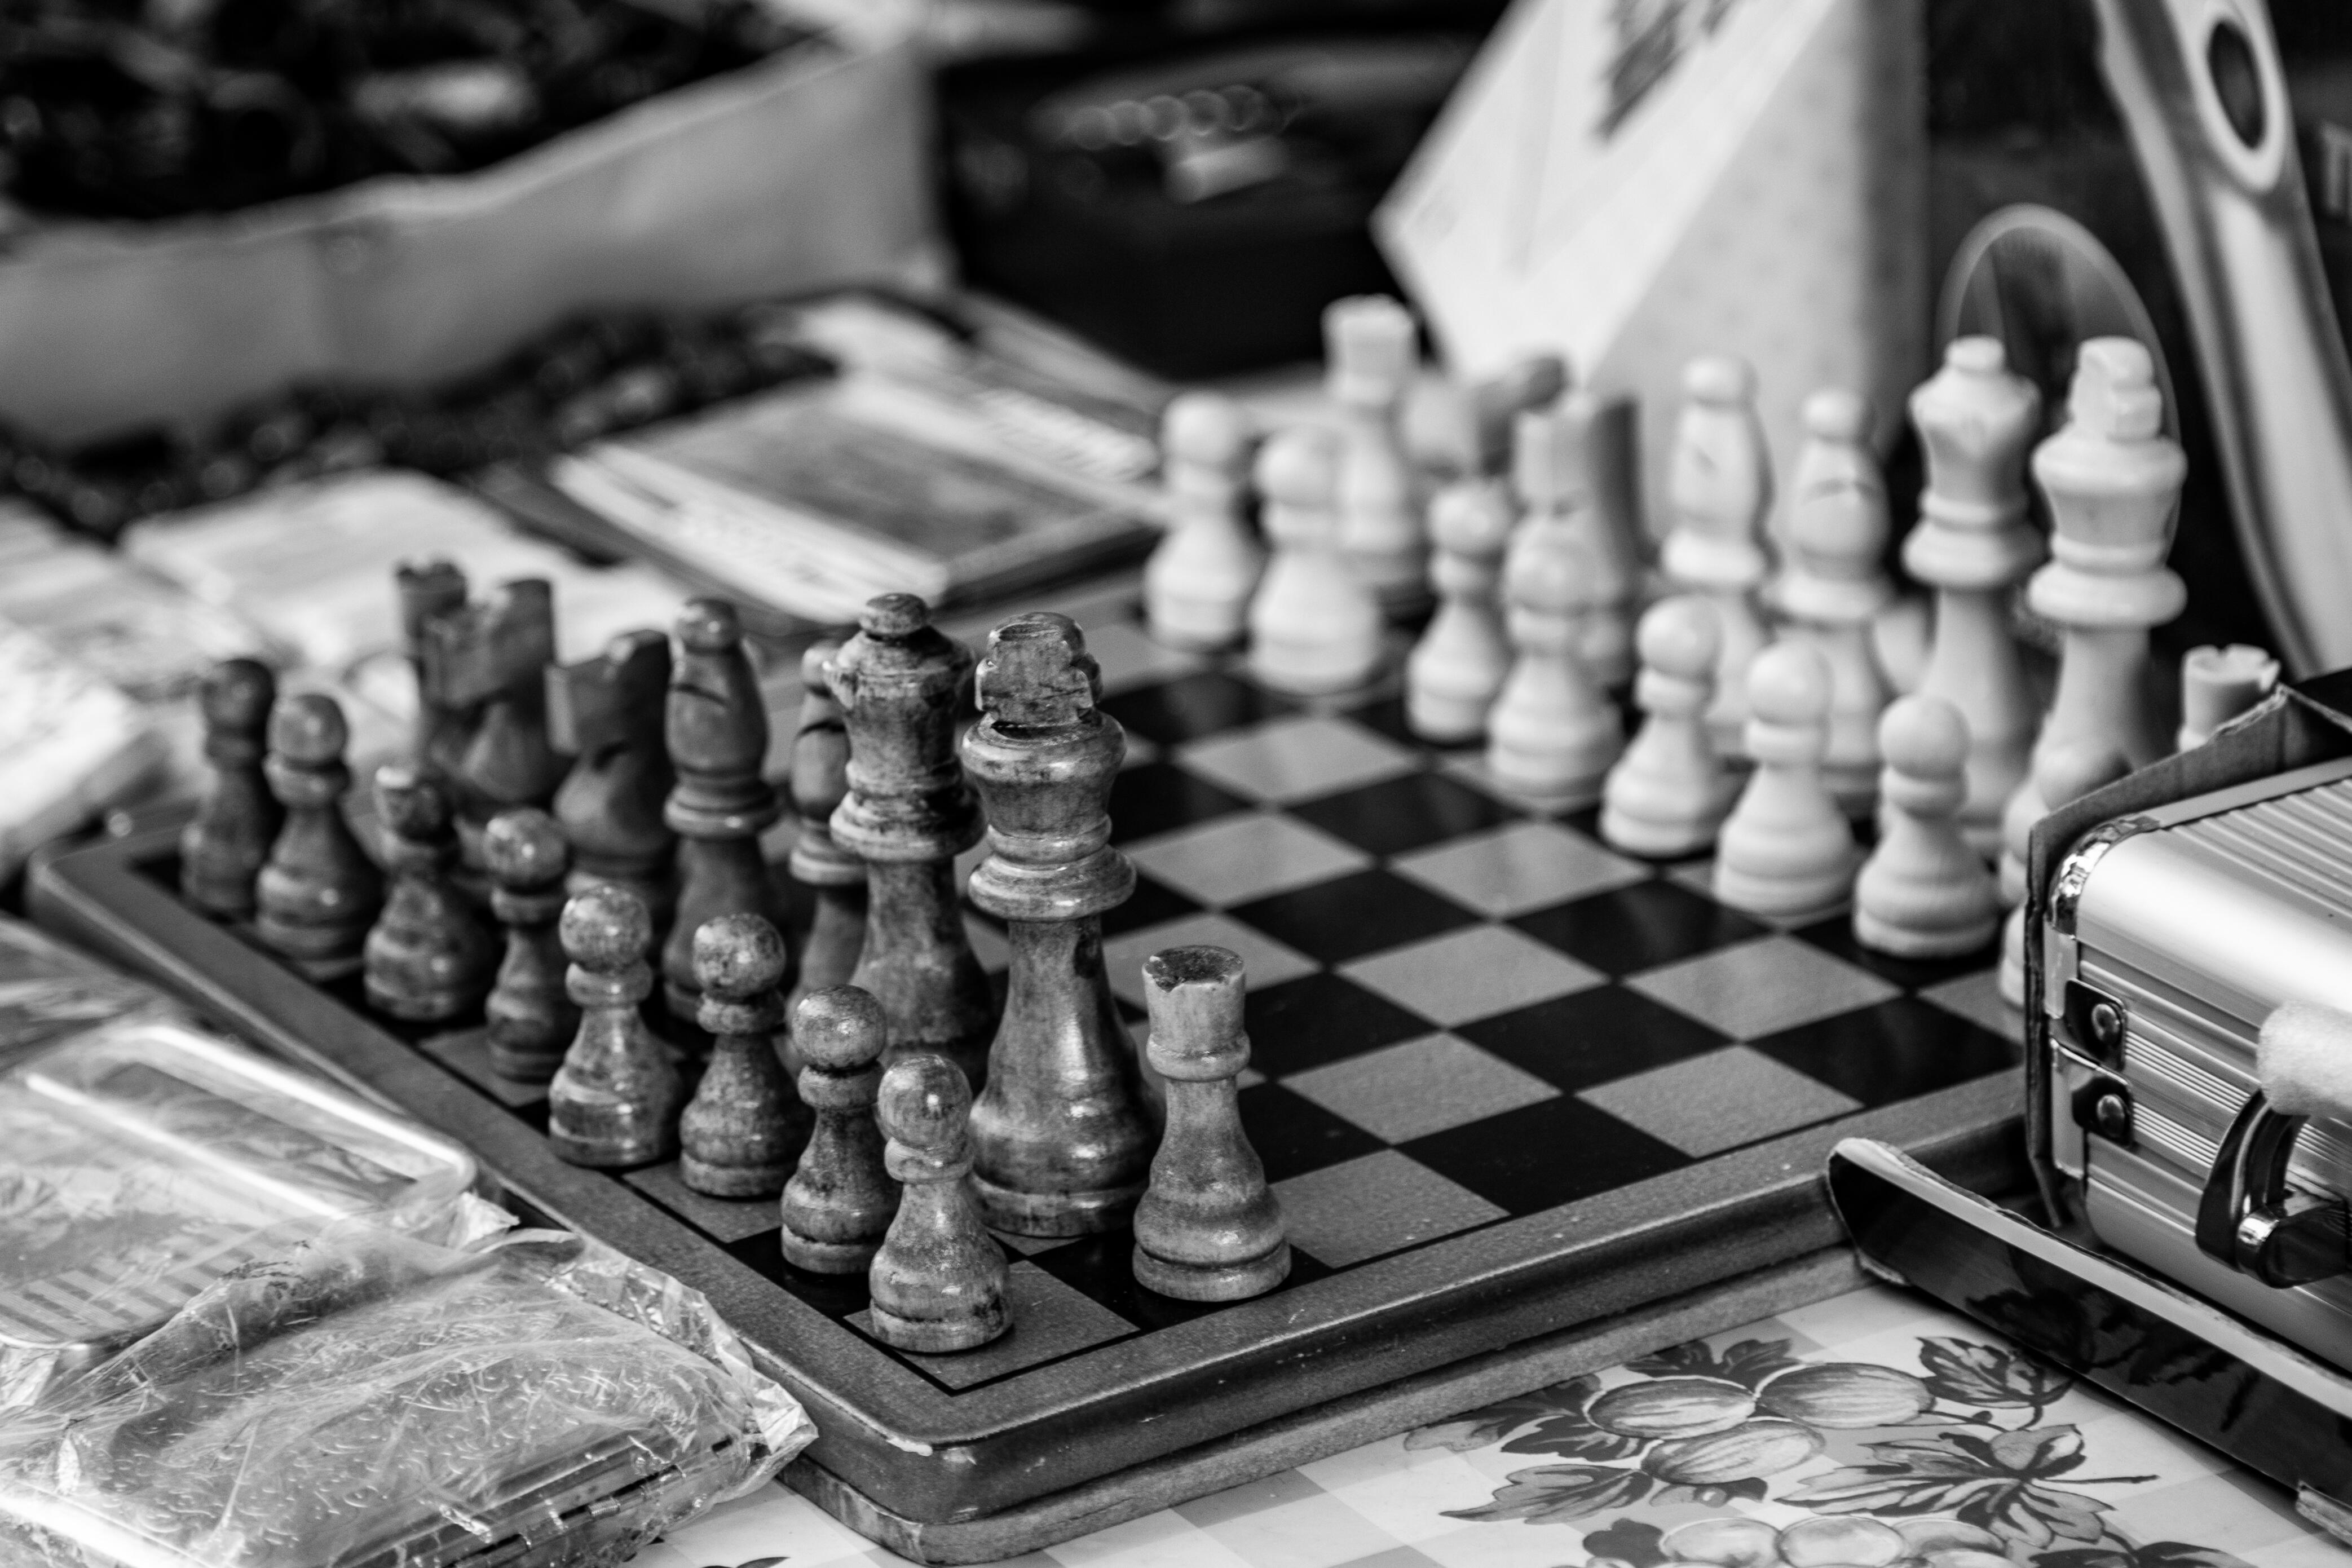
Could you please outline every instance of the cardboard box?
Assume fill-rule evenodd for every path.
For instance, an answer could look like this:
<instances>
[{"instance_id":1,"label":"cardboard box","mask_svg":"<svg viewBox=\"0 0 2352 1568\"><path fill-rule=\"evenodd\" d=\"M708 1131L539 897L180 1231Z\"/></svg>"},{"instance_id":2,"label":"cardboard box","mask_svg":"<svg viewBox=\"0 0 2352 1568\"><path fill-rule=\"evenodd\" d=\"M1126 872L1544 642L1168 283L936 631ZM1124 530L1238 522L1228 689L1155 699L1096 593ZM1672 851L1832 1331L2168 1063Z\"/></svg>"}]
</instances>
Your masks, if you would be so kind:
<instances>
[{"instance_id":1,"label":"cardboard box","mask_svg":"<svg viewBox=\"0 0 2352 1568\"><path fill-rule=\"evenodd\" d=\"M662 95L476 173L441 178L394 177L218 216L147 224L71 223L33 231L0 256L0 418L67 444L154 422L196 429L241 402L309 378L420 388L482 367L561 318L602 306L717 308L755 298L868 281L919 281L940 270L929 187L929 108L913 0L863 0L827 18L835 40Z\"/></svg>"}]
</instances>

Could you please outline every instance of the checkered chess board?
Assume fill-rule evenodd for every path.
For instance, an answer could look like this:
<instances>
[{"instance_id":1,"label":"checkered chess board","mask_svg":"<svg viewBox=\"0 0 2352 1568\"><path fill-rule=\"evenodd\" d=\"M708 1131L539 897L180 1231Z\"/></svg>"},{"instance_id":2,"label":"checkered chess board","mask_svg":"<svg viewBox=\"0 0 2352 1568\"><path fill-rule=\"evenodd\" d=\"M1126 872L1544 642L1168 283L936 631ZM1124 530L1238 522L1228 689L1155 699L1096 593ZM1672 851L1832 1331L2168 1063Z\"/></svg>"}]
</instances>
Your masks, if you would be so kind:
<instances>
[{"instance_id":1,"label":"checkered chess board","mask_svg":"<svg viewBox=\"0 0 2352 1568\"><path fill-rule=\"evenodd\" d=\"M686 1189L674 1165L611 1176L559 1166L545 1148L543 1099L490 1076L479 1030L424 1038L365 1015L352 982L331 1029L314 988L172 901L168 834L58 862L86 937L183 981L262 1038L334 1060L467 1141L521 1190L558 1193L545 1207L702 1287L810 1404L826 1435L814 1458L884 1508L929 1520L996 1511L1257 1424L1839 1244L1817 1178L1830 1145L1849 1133L1946 1153L2014 1144L2016 1029L1994 992L1990 951L1954 964L1903 964L1857 950L1843 916L1783 929L1731 913L1709 899L1705 862L1656 867L1606 849L1587 813L1554 814L1495 789L1473 751L1435 752L1412 741L1394 695L1308 706L1255 687L1232 662L1172 654L1141 634L1129 596L1057 603L1085 625L1130 750L1111 798L1116 841L1139 869L1135 896L1105 919L1105 958L1125 1016L1141 1032L1140 961L1162 946L1215 942L1244 957L1253 1061L1239 1097L1244 1122L1283 1206L1296 1265L1270 1296L1221 1306L1163 1300L1134 1283L1127 1233L1059 1243L1008 1239L1013 1332L980 1351L932 1357L891 1352L867 1333L865 1280L802 1274L782 1259L775 1203L716 1201ZM414 1085L415 1047L498 1103ZM967 920L982 963L1002 976L1004 936L976 911ZM979 644L986 626L948 626ZM650 1204L618 1202L616 1181Z\"/></svg>"}]
</instances>

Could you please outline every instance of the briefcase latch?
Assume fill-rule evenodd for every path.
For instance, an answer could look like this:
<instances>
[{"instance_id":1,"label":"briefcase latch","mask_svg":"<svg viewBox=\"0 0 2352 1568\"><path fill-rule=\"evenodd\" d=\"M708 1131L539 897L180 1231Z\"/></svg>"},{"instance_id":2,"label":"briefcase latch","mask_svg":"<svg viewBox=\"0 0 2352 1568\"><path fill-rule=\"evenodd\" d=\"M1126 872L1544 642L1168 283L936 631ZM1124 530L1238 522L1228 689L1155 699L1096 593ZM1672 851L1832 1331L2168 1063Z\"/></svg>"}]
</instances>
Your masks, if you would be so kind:
<instances>
[{"instance_id":1,"label":"briefcase latch","mask_svg":"<svg viewBox=\"0 0 2352 1568\"><path fill-rule=\"evenodd\" d=\"M2341 1199L2316 1197L2289 1189L2284 1177L2305 1117L2278 1113L2257 1090L2236 1117L2222 1142L2200 1202L2195 1236L2200 1250L2221 1262L2275 1288L2306 1284L2345 1272L2347 1267L2347 1209Z\"/></svg>"}]
</instances>

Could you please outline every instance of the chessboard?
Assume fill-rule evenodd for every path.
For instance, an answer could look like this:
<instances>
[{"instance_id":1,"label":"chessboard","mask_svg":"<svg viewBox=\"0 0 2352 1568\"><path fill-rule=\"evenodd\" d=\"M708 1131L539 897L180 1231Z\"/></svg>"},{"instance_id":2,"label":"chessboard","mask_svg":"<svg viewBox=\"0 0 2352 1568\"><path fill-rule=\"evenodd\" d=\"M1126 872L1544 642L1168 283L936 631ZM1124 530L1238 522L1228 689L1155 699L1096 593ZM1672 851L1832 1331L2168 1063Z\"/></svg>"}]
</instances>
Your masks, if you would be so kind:
<instances>
[{"instance_id":1,"label":"chessboard","mask_svg":"<svg viewBox=\"0 0 2352 1568\"><path fill-rule=\"evenodd\" d=\"M478 1029L421 1032L369 1012L355 979L319 988L177 898L176 822L58 856L37 868L30 897L41 920L162 980L244 1034L388 1100L470 1145L527 1209L597 1235L703 1291L812 1411L823 1437L786 1478L860 1530L927 1562L1006 1556L1649 1348L1833 1291L1854 1278L1821 1176L1839 1138L1882 1138L1979 1190L2023 1190L2016 1022L1997 997L1991 948L1958 961L1901 962L1857 947L1844 914L1780 926L1731 912L1710 898L1706 862L1654 865L1605 848L1591 816L1514 799L1484 777L1478 750L1432 750L1410 737L1393 691L1311 705L1254 685L1235 660L1172 653L1145 636L1130 585L1050 603L1084 625L1129 748L1110 801L1117 842L1139 870L1135 895L1104 920L1111 986L1140 1039L1143 957L1178 944L1219 944L1245 959L1251 1055L1241 1113L1284 1209L1296 1264L1272 1294L1223 1306L1178 1303L1136 1285L1128 1232L1060 1242L1008 1238L1013 1333L954 1356L898 1354L867 1333L865 1278L802 1274L782 1257L775 1201L724 1202L688 1190L673 1164L616 1175L562 1165L549 1149L543 1094L495 1078ZM1001 979L1007 946L987 915L967 909L975 950ZM984 622L946 623L968 643L984 640Z\"/></svg>"}]
</instances>

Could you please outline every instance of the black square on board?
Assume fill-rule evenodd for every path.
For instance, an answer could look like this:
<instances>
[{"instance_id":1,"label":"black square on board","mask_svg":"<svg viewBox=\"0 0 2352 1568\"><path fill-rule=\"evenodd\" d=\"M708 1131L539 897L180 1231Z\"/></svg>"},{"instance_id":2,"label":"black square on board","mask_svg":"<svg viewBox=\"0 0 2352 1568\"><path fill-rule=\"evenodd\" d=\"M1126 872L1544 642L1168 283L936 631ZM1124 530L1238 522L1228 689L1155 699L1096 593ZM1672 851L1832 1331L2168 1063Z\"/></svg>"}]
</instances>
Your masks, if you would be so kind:
<instances>
[{"instance_id":1,"label":"black square on board","mask_svg":"<svg viewBox=\"0 0 2352 1568\"><path fill-rule=\"evenodd\" d=\"M783 1258L780 1244L781 1231L772 1229L727 1246L726 1251L814 1309L839 1321L870 1306L866 1272L863 1270L838 1275L819 1274L800 1270Z\"/></svg>"},{"instance_id":2,"label":"black square on board","mask_svg":"<svg viewBox=\"0 0 2352 1568\"><path fill-rule=\"evenodd\" d=\"M1564 1095L1402 1144L1399 1151L1517 1217L1617 1188L1691 1164L1681 1153L1571 1095Z\"/></svg>"},{"instance_id":3,"label":"black square on board","mask_svg":"<svg viewBox=\"0 0 2352 1568\"><path fill-rule=\"evenodd\" d=\"M1160 1295L1143 1287L1136 1281L1133 1269L1134 1240L1131 1229L1124 1228L1065 1243L1031 1257L1034 1264L1131 1323L1149 1331L1172 1326L1220 1312L1232 1303L1186 1301ZM1332 1270L1294 1248L1291 1271L1277 1291L1327 1277Z\"/></svg>"},{"instance_id":4,"label":"black square on board","mask_svg":"<svg viewBox=\"0 0 2352 1568\"><path fill-rule=\"evenodd\" d=\"M1434 1031L1433 1024L1334 973L1320 972L1246 993L1244 1026L1251 1043L1251 1065L1269 1078L1297 1072Z\"/></svg>"},{"instance_id":5,"label":"black square on board","mask_svg":"<svg viewBox=\"0 0 2352 1568\"><path fill-rule=\"evenodd\" d=\"M1458 1027L1454 1033L1570 1093L1721 1048L1727 1040L1707 1026L1621 986L1604 985Z\"/></svg>"},{"instance_id":6,"label":"black square on board","mask_svg":"<svg viewBox=\"0 0 2352 1568\"><path fill-rule=\"evenodd\" d=\"M1902 997L1749 1042L1754 1049L1872 1107L1892 1103L2013 1069L2019 1053L2010 1042L1973 1023L1915 998Z\"/></svg>"},{"instance_id":7,"label":"black square on board","mask_svg":"<svg viewBox=\"0 0 2352 1568\"><path fill-rule=\"evenodd\" d=\"M1516 813L1489 797L1442 774L1422 770L1287 808L1291 814L1373 854L1392 856L1497 826L1514 819Z\"/></svg>"},{"instance_id":8,"label":"black square on board","mask_svg":"<svg viewBox=\"0 0 2352 1568\"><path fill-rule=\"evenodd\" d=\"M1443 751L1473 749L1482 743L1476 739L1444 747L1414 732L1408 719L1405 698L1401 691L1346 710L1346 716L1354 722L1404 745L1425 749Z\"/></svg>"},{"instance_id":9,"label":"black square on board","mask_svg":"<svg viewBox=\"0 0 2352 1568\"><path fill-rule=\"evenodd\" d=\"M1907 990L1916 990L1990 968L1999 962L1999 931L1979 949L1953 959L1905 959L1865 947L1854 936L1851 915L1840 915L1795 930L1793 936Z\"/></svg>"},{"instance_id":10,"label":"black square on board","mask_svg":"<svg viewBox=\"0 0 2352 1568\"><path fill-rule=\"evenodd\" d=\"M1139 872L1134 891L1127 901L1102 915L1102 928L1105 936L1115 936L1195 913L1200 906L1194 901Z\"/></svg>"},{"instance_id":11,"label":"black square on board","mask_svg":"<svg viewBox=\"0 0 2352 1568\"><path fill-rule=\"evenodd\" d=\"M1250 809L1252 802L1207 780L1165 761L1154 761L1121 770L1115 779L1108 802L1115 842L1129 842L1184 828Z\"/></svg>"},{"instance_id":12,"label":"black square on board","mask_svg":"<svg viewBox=\"0 0 2352 1568\"><path fill-rule=\"evenodd\" d=\"M1517 917L1511 924L1541 941L1612 976L1622 976L1723 947L1766 933L1766 927L1663 877L1653 879Z\"/></svg>"},{"instance_id":13,"label":"black square on board","mask_svg":"<svg viewBox=\"0 0 2352 1568\"><path fill-rule=\"evenodd\" d=\"M1297 705L1220 671L1205 671L1118 694L1103 701L1102 708L1131 731L1169 746L1199 739L1297 710Z\"/></svg>"},{"instance_id":14,"label":"black square on board","mask_svg":"<svg viewBox=\"0 0 2352 1568\"><path fill-rule=\"evenodd\" d=\"M1477 917L1427 890L1377 868L1255 901L1228 913L1324 964L1334 964L1476 923Z\"/></svg>"},{"instance_id":15,"label":"black square on board","mask_svg":"<svg viewBox=\"0 0 2352 1568\"><path fill-rule=\"evenodd\" d=\"M1239 1092L1238 1099L1244 1133L1262 1161L1268 1181L1280 1181L1379 1151L1386 1145L1381 1139L1278 1083L1256 1084Z\"/></svg>"}]
</instances>

